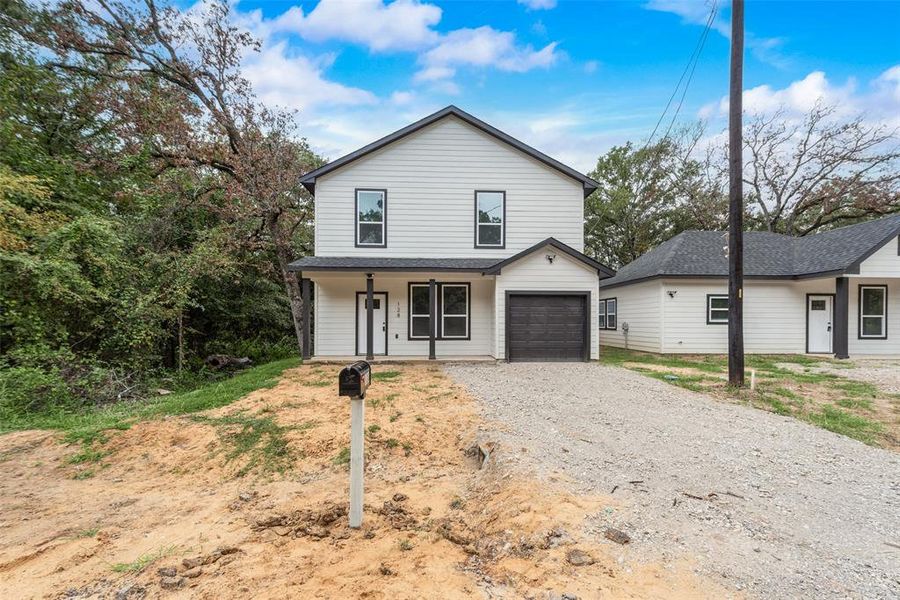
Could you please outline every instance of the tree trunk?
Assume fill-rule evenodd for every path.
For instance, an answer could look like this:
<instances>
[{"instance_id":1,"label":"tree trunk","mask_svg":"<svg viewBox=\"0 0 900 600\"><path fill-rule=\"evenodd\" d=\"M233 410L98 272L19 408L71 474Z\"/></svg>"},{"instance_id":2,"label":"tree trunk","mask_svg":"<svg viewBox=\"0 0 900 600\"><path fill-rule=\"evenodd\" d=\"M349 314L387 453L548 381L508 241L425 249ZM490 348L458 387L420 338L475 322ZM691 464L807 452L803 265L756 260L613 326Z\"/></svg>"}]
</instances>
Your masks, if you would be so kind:
<instances>
[{"instance_id":1,"label":"tree trunk","mask_svg":"<svg viewBox=\"0 0 900 600\"><path fill-rule=\"evenodd\" d=\"M279 228L278 215L274 214L267 217L267 225L273 240L276 255L290 305L298 350L302 356L303 325L303 303L299 284L296 273L288 270L288 266L291 260L292 253L288 240L284 240Z\"/></svg>"}]
</instances>

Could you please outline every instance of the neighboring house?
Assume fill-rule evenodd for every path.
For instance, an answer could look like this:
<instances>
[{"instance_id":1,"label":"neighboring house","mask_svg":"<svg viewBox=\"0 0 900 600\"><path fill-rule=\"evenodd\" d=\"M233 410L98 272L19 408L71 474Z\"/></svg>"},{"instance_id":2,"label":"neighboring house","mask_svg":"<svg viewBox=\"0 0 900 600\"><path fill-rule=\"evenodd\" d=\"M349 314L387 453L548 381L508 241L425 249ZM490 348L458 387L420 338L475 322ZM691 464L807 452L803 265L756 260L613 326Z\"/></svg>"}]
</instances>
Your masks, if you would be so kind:
<instances>
[{"instance_id":1,"label":"neighboring house","mask_svg":"<svg viewBox=\"0 0 900 600\"><path fill-rule=\"evenodd\" d=\"M744 238L744 349L749 353L822 353L844 358L854 355L900 355L900 214L804 237L796 238L765 232L747 232ZM725 353L727 349L727 323L728 317L726 236L720 232L688 231L680 234L622 268L615 277L601 281L600 320L601 344L662 353Z\"/></svg>"},{"instance_id":2,"label":"neighboring house","mask_svg":"<svg viewBox=\"0 0 900 600\"><path fill-rule=\"evenodd\" d=\"M583 254L583 199L599 185L594 181L457 108L450 106L310 173L300 180L315 197L315 255L292 262L291 269L300 272L305 298L312 296L314 348L305 343L304 354L322 357L376 356L445 358L452 357L489 357L512 360L586 360L598 357L598 281L615 273Z\"/></svg>"}]
</instances>

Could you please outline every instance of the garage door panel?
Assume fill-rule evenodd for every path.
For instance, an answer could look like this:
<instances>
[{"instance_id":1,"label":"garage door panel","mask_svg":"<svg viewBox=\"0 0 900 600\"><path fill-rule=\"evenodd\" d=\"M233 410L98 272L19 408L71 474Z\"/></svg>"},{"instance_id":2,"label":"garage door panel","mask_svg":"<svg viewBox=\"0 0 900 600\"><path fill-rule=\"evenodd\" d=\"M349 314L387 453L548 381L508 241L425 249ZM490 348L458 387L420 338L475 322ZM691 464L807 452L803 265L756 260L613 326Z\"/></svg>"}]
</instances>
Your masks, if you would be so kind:
<instances>
[{"instance_id":1,"label":"garage door panel","mask_svg":"<svg viewBox=\"0 0 900 600\"><path fill-rule=\"evenodd\" d=\"M585 359L587 346L586 342L587 298L583 295L561 294L511 294L508 298L509 319L507 325L507 331L509 347L508 359L512 361L580 361Z\"/></svg>"}]
</instances>

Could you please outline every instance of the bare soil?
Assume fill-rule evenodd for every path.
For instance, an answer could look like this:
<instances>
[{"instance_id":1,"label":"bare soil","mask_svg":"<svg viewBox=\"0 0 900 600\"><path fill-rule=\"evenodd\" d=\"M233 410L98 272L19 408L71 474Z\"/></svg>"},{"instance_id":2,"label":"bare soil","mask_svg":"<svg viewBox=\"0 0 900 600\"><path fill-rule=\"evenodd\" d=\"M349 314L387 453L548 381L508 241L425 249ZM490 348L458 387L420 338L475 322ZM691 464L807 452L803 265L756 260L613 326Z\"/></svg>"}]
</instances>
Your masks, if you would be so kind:
<instances>
[{"instance_id":1,"label":"bare soil","mask_svg":"<svg viewBox=\"0 0 900 600\"><path fill-rule=\"evenodd\" d=\"M433 366L391 366L399 375L373 384L366 407L367 437L366 509L362 530L350 530L346 522L347 466L338 458L349 441L349 405L335 394L336 366L318 365L289 370L276 387L252 393L235 404L203 414L207 421L188 416L139 423L126 431L116 432L98 449L109 453L98 462L72 466L68 459L82 448L61 443L57 432L29 431L0 436L0 598L385 598L558 597L677 598L722 598L731 594L695 573L689 556L677 556L664 563L620 561L619 547L587 525L616 504L611 498L580 496L524 475L509 465L507 448L498 445L484 469L473 449L477 430L490 434L493 426L479 418L477 403ZM250 454L233 455L233 430L210 421L225 416L271 417L284 428L292 467L283 473L267 471L265 459L243 476Z\"/></svg>"}]
</instances>

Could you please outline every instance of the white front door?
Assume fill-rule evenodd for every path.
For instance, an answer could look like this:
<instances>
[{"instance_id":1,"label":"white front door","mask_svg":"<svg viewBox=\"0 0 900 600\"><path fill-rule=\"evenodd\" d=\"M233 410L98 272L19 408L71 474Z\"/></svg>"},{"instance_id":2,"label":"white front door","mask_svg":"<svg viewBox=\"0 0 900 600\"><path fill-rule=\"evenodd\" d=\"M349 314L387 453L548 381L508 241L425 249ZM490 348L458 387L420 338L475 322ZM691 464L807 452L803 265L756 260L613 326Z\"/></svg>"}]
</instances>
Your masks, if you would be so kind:
<instances>
[{"instance_id":1,"label":"white front door","mask_svg":"<svg viewBox=\"0 0 900 600\"><path fill-rule=\"evenodd\" d=\"M828 295L811 295L806 298L808 303L807 310L807 349L809 353L832 353L832 303L833 297Z\"/></svg>"},{"instance_id":2,"label":"white front door","mask_svg":"<svg viewBox=\"0 0 900 600\"><path fill-rule=\"evenodd\" d=\"M386 350L387 322L386 324L387 298L385 293L374 293L373 298L373 354L385 354ZM366 354L367 344L366 336L367 330L367 306L365 293L357 293L357 340L356 353L362 355Z\"/></svg>"}]
</instances>

